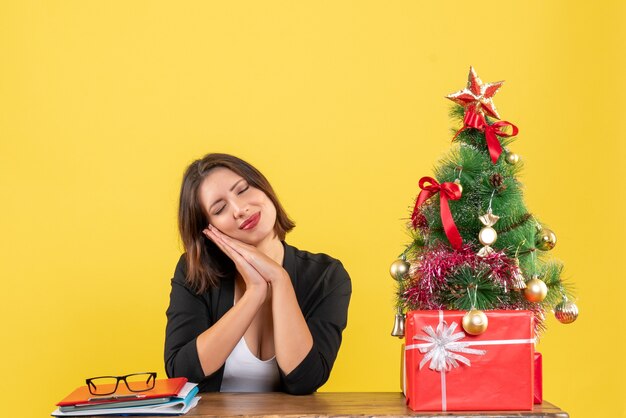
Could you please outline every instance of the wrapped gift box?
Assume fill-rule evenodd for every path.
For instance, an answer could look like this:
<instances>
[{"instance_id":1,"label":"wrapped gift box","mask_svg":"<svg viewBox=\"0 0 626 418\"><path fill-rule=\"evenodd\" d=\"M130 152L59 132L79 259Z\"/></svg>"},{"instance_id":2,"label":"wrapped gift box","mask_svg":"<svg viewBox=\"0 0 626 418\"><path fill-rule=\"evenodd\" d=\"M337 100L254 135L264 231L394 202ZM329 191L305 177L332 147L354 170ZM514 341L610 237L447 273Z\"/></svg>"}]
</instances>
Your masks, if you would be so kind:
<instances>
[{"instance_id":1,"label":"wrapped gift box","mask_svg":"<svg viewBox=\"0 0 626 418\"><path fill-rule=\"evenodd\" d=\"M535 352L534 361L534 404L540 404L543 402L542 383L542 357L541 353Z\"/></svg>"},{"instance_id":2,"label":"wrapped gift box","mask_svg":"<svg viewBox=\"0 0 626 418\"><path fill-rule=\"evenodd\" d=\"M488 318L488 328L482 335L474 336L465 333L461 325L465 311L409 311L406 316L406 343L405 347L406 389L407 405L414 411L506 410L531 410L533 406L533 392L534 338L533 315L530 311L516 311L494 310L485 312Z\"/></svg>"}]
</instances>

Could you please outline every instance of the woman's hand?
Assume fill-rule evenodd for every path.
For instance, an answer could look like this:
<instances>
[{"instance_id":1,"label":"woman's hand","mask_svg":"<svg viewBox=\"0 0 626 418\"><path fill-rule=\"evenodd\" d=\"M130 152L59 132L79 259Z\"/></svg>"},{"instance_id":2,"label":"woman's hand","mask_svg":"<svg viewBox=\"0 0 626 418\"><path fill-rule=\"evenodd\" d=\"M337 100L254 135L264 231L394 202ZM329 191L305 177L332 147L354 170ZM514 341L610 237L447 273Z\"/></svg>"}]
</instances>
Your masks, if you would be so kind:
<instances>
[{"instance_id":1,"label":"woman's hand","mask_svg":"<svg viewBox=\"0 0 626 418\"><path fill-rule=\"evenodd\" d=\"M237 262L232 256L236 257L243 262L254 269L267 283L275 283L289 277L288 274L281 265L277 263L265 254L253 246L232 238L224 234L213 226L209 225L208 231L227 249L223 251L237 264Z\"/></svg>"},{"instance_id":2,"label":"woman's hand","mask_svg":"<svg viewBox=\"0 0 626 418\"><path fill-rule=\"evenodd\" d=\"M228 237L220 232L209 224L209 227L203 230L203 233L223 251L234 263L237 270L242 277L246 285L246 291L250 290L255 291L255 290L267 292L268 288L268 283L250 263L224 239Z\"/></svg>"},{"instance_id":3,"label":"woman's hand","mask_svg":"<svg viewBox=\"0 0 626 418\"><path fill-rule=\"evenodd\" d=\"M310 351L313 346L313 337L304 318L291 282L289 275L282 266L253 246L249 245L225 235L214 227L209 226L209 235L214 242L219 242L220 247L237 265L246 270L253 269L262 280L271 284L272 319L274 336L274 345L277 363L284 374L288 374L300 364Z\"/></svg>"}]
</instances>

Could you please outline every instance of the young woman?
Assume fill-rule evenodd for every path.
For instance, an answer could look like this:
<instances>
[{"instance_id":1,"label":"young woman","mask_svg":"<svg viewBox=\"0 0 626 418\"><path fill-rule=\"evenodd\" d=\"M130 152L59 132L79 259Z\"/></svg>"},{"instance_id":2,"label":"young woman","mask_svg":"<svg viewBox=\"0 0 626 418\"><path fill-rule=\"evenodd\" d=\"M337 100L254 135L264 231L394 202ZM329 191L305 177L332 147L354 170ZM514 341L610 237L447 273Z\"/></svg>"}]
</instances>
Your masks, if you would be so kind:
<instances>
[{"instance_id":1,"label":"young woman","mask_svg":"<svg viewBox=\"0 0 626 418\"><path fill-rule=\"evenodd\" d=\"M346 327L351 284L348 274L340 262L324 254L314 254L300 250L284 242L285 235L294 227L265 177L251 165L236 157L224 154L209 154L188 166L183 178L179 206L179 229L186 252L180 258L172 280L165 341L165 367L169 377L187 376L189 381L199 383L200 391L247 392L282 391L293 394L307 394L313 392L327 381L341 343L342 330Z\"/></svg>"}]
</instances>

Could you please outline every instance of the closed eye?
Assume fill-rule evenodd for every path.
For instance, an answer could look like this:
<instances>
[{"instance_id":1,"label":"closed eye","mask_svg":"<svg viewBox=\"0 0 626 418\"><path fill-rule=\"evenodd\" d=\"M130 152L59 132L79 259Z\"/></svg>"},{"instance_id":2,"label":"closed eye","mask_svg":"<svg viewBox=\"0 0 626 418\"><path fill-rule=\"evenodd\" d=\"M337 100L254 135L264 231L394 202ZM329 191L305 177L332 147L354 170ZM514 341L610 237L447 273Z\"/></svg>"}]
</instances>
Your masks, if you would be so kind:
<instances>
[{"instance_id":1,"label":"closed eye","mask_svg":"<svg viewBox=\"0 0 626 418\"><path fill-rule=\"evenodd\" d=\"M226 206L227 205L223 205L218 211L214 212L214 215L218 215L223 211Z\"/></svg>"},{"instance_id":2,"label":"closed eye","mask_svg":"<svg viewBox=\"0 0 626 418\"><path fill-rule=\"evenodd\" d=\"M240 195L249 189L250 185L246 183L246 186L239 191L238 190L237 195ZM214 215L218 215L223 211L226 206L226 204L224 204L224 205L219 208L221 209L219 209L212 214Z\"/></svg>"}]
</instances>

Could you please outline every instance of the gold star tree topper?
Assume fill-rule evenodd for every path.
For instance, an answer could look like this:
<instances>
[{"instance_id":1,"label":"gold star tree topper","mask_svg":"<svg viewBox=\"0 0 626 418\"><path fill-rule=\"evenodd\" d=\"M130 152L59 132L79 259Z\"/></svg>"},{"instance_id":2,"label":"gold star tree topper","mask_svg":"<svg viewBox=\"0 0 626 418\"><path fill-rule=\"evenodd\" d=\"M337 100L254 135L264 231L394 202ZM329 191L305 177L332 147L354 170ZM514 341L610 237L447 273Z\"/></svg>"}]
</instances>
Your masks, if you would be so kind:
<instances>
[{"instance_id":1,"label":"gold star tree topper","mask_svg":"<svg viewBox=\"0 0 626 418\"><path fill-rule=\"evenodd\" d=\"M473 67L470 66L467 87L460 91L451 94L445 97L464 107L467 111L472 110L484 116L485 115L498 119L500 118L492 99L504 82L502 81L491 83L483 83L477 75Z\"/></svg>"}]
</instances>

